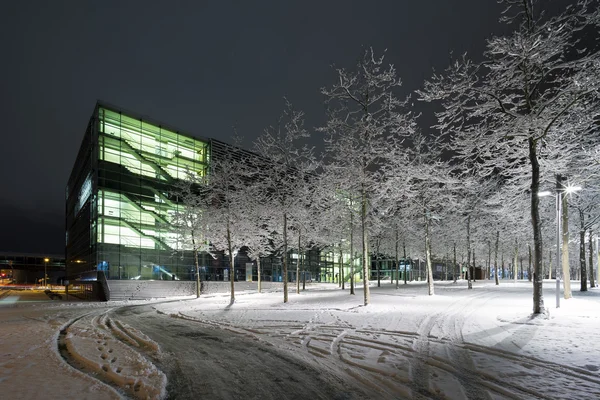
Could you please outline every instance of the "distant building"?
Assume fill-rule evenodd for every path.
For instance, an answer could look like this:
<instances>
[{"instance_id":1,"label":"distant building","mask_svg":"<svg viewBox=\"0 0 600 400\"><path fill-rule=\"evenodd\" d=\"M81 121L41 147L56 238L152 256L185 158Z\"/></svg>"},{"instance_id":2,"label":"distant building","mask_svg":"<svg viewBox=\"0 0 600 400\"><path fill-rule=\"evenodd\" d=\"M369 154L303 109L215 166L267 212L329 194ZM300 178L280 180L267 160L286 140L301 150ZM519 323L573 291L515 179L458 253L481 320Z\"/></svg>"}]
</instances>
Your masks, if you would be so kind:
<instances>
[{"instance_id":1,"label":"distant building","mask_svg":"<svg viewBox=\"0 0 600 400\"><path fill-rule=\"evenodd\" d=\"M0 252L0 285L7 284L32 285L37 285L43 283L44 276L45 272L48 285L62 284L65 277L65 259L63 255L47 254L39 254L16 252Z\"/></svg>"},{"instance_id":2,"label":"distant building","mask_svg":"<svg viewBox=\"0 0 600 400\"><path fill-rule=\"evenodd\" d=\"M188 171L203 176L209 173L211 161L232 147L215 139L198 138L164 124L108 104L98 102L93 112L66 188L66 268L68 280L77 281L95 281L104 277L109 280L166 280L191 281L196 279L193 255L190 249L182 248L176 232L170 223L171 217L182 205L172 195L175 181L185 178ZM227 258L215 258L204 255L201 259L202 280L229 280ZM271 257L264 260L263 275L278 281L281 277L281 265ZM236 279L246 280L245 268L253 266L243 253L236 257ZM320 260L312 268L318 274ZM323 265L331 264L324 258Z\"/></svg>"}]
</instances>

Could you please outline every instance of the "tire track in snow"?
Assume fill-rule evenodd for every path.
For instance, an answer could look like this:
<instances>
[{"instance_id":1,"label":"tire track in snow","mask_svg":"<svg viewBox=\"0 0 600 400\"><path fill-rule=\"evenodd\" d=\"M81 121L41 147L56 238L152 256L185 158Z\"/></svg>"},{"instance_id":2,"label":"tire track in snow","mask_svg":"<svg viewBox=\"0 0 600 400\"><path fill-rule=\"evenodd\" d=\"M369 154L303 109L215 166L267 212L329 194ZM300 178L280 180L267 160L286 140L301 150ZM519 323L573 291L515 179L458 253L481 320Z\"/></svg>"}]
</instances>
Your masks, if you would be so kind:
<instances>
[{"instance_id":1,"label":"tire track in snow","mask_svg":"<svg viewBox=\"0 0 600 400\"><path fill-rule=\"evenodd\" d=\"M419 324L416 332L354 327L343 319L348 310L335 309L323 310L308 321L269 320L258 326L238 326L222 321L202 320L203 323L243 335L249 335L282 348L281 343L287 344L290 351L300 351L319 359L318 363L333 363L348 374L369 387L378 398L475 399L497 398L508 399L554 399L567 398L565 389L560 387L562 381L571 380L575 388L578 384L597 385L600 392L600 377L591 372L540 360L528 356L465 342L462 332L466 322L473 313L481 312L484 304L503 294L486 291L474 290L447 305L441 310L422 319ZM531 386L532 377L546 385L545 391ZM494 367L504 364L511 375L504 375ZM390 325L401 326L397 321ZM428 373L419 373L417 368Z\"/></svg>"},{"instance_id":2,"label":"tire track in snow","mask_svg":"<svg viewBox=\"0 0 600 400\"><path fill-rule=\"evenodd\" d=\"M417 400L421 400L426 398L430 398L430 381L429 377L430 373L429 364L427 361L431 356L429 336L439 314L432 316L427 316L420 324L417 330L418 334L413 343L413 350L417 355L410 361L412 381L410 385L413 393L413 398Z\"/></svg>"},{"instance_id":3,"label":"tire track in snow","mask_svg":"<svg viewBox=\"0 0 600 400\"><path fill-rule=\"evenodd\" d=\"M139 349L145 349L155 353L160 351L158 345L154 343L142 333L119 322L112 319L108 316L114 309L90 312L70 321L61 328L57 340L57 345L59 353L68 365L81 372L114 388L123 396L127 398L144 399L161 399L165 397L166 378L164 374L156 368L154 364L140 354Z\"/></svg>"},{"instance_id":4,"label":"tire track in snow","mask_svg":"<svg viewBox=\"0 0 600 400\"><path fill-rule=\"evenodd\" d=\"M419 400L427 396L431 398L436 398L441 395L443 389L432 385L431 375L436 373L430 369L437 366L439 362L439 358L434 353L438 346L432 347L434 329L438 327L441 334L449 324L453 324L456 319L470 304L474 304L473 300L487 295L486 292L473 291L466 298L462 297L454 301L448 305L442 310L432 315L425 316L420 322L417 327L417 335L413 341L413 351L417 354L411 361L411 370L413 398ZM489 394L476 389L473 384L469 379L465 379L464 371L461 371L462 367L457 368L459 369L454 368L454 377L466 392L465 394L468 398L481 399L485 400L489 398ZM468 355L460 355L464 363L470 360ZM469 397L469 391L478 397ZM450 338L444 338L447 344ZM460 371L464 374L455 373Z\"/></svg>"},{"instance_id":5,"label":"tire track in snow","mask_svg":"<svg viewBox=\"0 0 600 400\"><path fill-rule=\"evenodd\" d=\"M157 340L171 357L162 360L162 364L175 384L169 388L171 395L176 396L182 392L182 398L220 398L303 399L307 398L322 399L370 399L355 382L337 368L332 368L332 363L307 363L314 358L304 351L297 351L300 347L298 337L287 336L303 326L296 321L267 321L259 327L238 327L220 320L210 320L177 314L163 314L167 318L156 318L142 307L140 313L148 323L142 325L130 315L121 315L123 319L136 326L148 328L147 333ZM289 348L279 345L272 347L271 342L294 343ZM169 321L169 317L179 319ZM207 344L207 338L213 339ZM165 330L167 326L174 329Z\"/></svg>"},{"instance_id":6,"label":"tire track in snow","mask_svg":"<svg viewBox=\"0 0 600 400\"><path fill-rule=\"evenodd\" d=\"M446 351L448 355L448 359L453 361L453 365L455 370L454 376L460 383L465 392L465 396L469 399L476 400L493 400L488 389L496 389L484 384L475 364L469 353L469 351L459 345L463 343L463 338L462 331L465 324L466 317L495 297L494 294L487 292L481 292L472 294L465 299L454 303L452 306L452 319L451 324L445 324L440 328L443 333L445 327L451 326L450 332L445 333L451 345L445 346ZM481 300L475 303L474 299Z\"/></svg>"}]
</instances>

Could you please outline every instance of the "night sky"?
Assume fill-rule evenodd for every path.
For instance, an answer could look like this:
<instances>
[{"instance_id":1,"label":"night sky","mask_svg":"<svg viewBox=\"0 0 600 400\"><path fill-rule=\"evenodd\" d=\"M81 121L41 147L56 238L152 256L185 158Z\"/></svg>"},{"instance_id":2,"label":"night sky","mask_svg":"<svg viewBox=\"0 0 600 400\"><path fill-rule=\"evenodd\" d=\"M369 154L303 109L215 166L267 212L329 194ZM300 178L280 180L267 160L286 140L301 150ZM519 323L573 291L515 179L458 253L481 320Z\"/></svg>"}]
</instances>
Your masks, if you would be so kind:
<instances>
[{"instance_id":1,"label":"night sky","mask_svg":"<svg viewBox=\"0 0 600 400\"><path fill-rule=\"evenodd\" d=\"M378 54L387 48L387 60L395 65L404 83L405 95L418 88L434 69L440 70L448 66L450 50L457 54L467 51L476 58L481 56L487 38L503 29L497 22L502 7L495 0L279 1L213 1L13 1L4 3L0 15L0 28L2 48L1 74L0 233L0 251L64 254L64 199L65 187L89 118L98 99L150 117L195 135L230 141L234 124L248 146L268 126L274 123L283 109L283 95L306 113L306 126L311 129L324 123L325 116L320 87L331 85L336 77L331 65L351 68L365 47L372 46ZM432 119L425 108L423 123Z\"/></svg>"}]
</instances>

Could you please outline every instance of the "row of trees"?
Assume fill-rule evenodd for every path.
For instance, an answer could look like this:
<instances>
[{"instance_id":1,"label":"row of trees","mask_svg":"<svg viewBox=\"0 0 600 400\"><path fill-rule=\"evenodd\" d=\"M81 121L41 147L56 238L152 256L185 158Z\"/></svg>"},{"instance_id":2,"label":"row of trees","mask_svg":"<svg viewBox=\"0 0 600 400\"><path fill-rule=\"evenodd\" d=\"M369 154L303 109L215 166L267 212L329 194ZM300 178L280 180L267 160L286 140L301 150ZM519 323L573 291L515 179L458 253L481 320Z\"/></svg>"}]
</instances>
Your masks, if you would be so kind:
<instances>
[{"instance_id":1,"label":"row of trees","mask_svg":"<svg viewBox=\"0 0 600 400\"><path fill-rule=\"evenodd\" d=\"M433 75L415 95L420 101L436 103L439 109L434 133L420 129L409 98L399 98L401 83L394 67L368 49L351 70L337 69L334 84L321 89L327 108L327 123L315 130L324 140L324 154L317 155L306 144L311 133L304 127L304 115L288 102L280 119L257 139L252 154L234 146L220 158L214 158L210 174L201 181L194 175L178 191L187 208L175 218L196 251L221 250L229 256L231 267L236 253L245 245L254 259L274 253L285 256L292 248L301 251L313 246L350 254L349 267L354 268L354 260L360 260L365 304L369 304L369 253L376 252L406 258L406 254L426 260L429 294L434 294L432 258L458 260L474 266L476 256L487 261L488 267L503 265L505 255L515 267L526 252L533 282L533 313L544 312L542 289L544 266L550 264L554 223L554 204L538 197L540 190L555 186L556 176L564 176L584 189L568 199L562 188L569 183L560 181L556 192L576 217L563 226L580 232L563 240L567 249L571 239L579 242L582 286L586 276L586 246L588 242L590 279L593 285L591 241L599 229L600 135L600 57L599 52L600 16L597 0L581 0L556 16L545 14L536 0L503 0L507 7L501 19L512 28L509 35L489 39L482 61L476 62L464 56L454 62L442 73ZM283 257L284 302L288 301L288 257ZM354 270L349 274L350 292L354 294ZM231 301L235 299L232 278Z\"/></svg>"}]
</instances>

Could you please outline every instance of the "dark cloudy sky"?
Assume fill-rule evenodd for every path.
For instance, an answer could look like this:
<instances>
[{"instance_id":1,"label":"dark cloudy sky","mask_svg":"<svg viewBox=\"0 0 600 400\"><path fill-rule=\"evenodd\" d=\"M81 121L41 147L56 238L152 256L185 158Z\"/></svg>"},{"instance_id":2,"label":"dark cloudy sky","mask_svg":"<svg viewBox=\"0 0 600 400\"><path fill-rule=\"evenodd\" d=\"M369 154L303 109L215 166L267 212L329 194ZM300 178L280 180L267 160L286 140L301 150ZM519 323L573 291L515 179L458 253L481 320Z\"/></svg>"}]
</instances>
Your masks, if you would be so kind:
<instances>
[{"instance_id":1,"label":"dark cloudy sky","mask_svg":"<svg viewBox=\"0 0 600 400\"><path fill-rule=\"evenodd\" d=\"M98 98L200 136L229 140L234 123L248 144L277 118L283 108L282 96L287 96L297 108L305 110L307 127L323 124L324 110L319 88L333 84L334 74L330 65L351 68L364 47L372 46L378 53L387 48L387 59L396 66L407 94L420 86L433 68L443 69L449 61L449 52L481 54L486 39L501 29L497 22L501 8L494 0L286 1L78 1L3 1L0 19L1 63L0 226L0 250L64 254L64 189L89 118Z\"/></svg>"}]
</instances>

